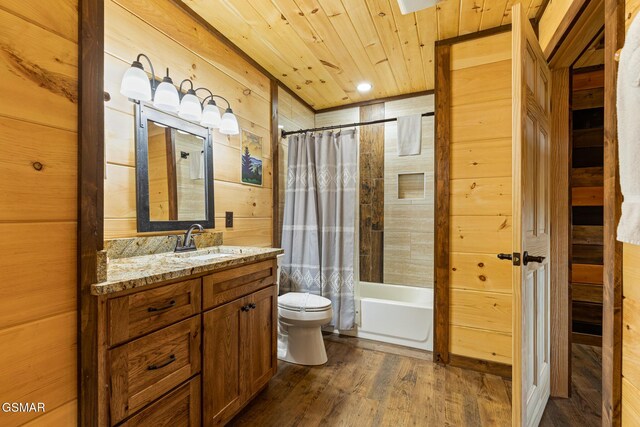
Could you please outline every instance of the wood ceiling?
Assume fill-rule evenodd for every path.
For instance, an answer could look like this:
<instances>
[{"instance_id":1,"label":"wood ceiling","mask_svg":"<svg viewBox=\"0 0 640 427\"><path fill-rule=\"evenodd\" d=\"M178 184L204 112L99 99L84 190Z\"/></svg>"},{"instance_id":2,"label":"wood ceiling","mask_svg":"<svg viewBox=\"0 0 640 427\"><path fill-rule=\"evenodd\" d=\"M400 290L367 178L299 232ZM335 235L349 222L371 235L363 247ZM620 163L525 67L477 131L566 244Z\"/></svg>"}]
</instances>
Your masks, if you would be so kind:
<instances>
[{"instance_id":1,"label":"wood ceiling","mask_svg":"<svg viewBox=\"0 0 640 427\"><path fill-rule=\"evenodd\" d=\"M437 6L407 15L401 14L396 0L182 0L186 5L203 18L303 99L316 110L368 100L434 89L434 42L511 23L511 7L515 0L442 0ZM543 0L521 0L531 19L535 17ZM357 93L356 85L364 80L370 82L374 87L368 94Z\"/></svg>"}]
</instances>

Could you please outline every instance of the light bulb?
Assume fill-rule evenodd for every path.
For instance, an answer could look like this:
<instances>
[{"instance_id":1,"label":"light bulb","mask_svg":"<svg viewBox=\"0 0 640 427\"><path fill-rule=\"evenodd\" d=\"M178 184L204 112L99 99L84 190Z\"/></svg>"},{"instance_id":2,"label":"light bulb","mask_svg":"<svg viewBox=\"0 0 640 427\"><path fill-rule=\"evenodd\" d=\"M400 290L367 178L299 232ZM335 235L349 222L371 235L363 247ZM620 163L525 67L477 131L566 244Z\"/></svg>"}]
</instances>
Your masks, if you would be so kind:
<instances>
[{"instance_id":1,"label":"light bulb","mask_svg":"<svg viewBox=\"0 0 640 427\"><path fill-rule=\"evenodd\" d=\"M214 101L209 101L204 107L202 114L201 125L206 127L213 128L219 128L221 124L221 117L220 112L217 106Z\"/></svg>"},{"instance_id":2,"label":"light bulb","mask_svg":"<svg viewBox=\"0 0 640 427\"><path fill-rule=\"evenodd\" d=\"M172 79L168 76L166 76L156 89L154 99L154 106L159 109L170 112L177 112L180 106L180 101L177 89L173 84Z\"/></svg>"},{"instance_id":3,"label":"light bulb","mask_svg":"<svg viewBox=\"0 0 640 427\"><path fill-rule=\"evenodd\" d=\"M151 87L149 78L139 61L134 61L129 69L125 73L122 79L121 84L120 93L128 98L140 101L150 101L152 97L151 92Z\"/></svg>"},{"instance_id":4,"label":"light bulb","mask_svg":"<svg viewBox=\"0 0 640 427\"><path fill-rule=\"evenodd\" d=\"M232 108L227 108L224 114L222 115L220 127L219 131L223 134L230 135L235 135L239 134L239 128L237 120L231 109Z\"/></svg>"},{"instance_id":5,"label":"light bulb","mask_svg":"<svg viewBox=\"0 0 640 427\"><path fill-rule=\"evenodd\" d=\"M191 88L182 98L180 104L179 111L178 115L182 118L192 121L200 121L202 117L202 111L200 101Z\"/></svg>"}]
</instances>

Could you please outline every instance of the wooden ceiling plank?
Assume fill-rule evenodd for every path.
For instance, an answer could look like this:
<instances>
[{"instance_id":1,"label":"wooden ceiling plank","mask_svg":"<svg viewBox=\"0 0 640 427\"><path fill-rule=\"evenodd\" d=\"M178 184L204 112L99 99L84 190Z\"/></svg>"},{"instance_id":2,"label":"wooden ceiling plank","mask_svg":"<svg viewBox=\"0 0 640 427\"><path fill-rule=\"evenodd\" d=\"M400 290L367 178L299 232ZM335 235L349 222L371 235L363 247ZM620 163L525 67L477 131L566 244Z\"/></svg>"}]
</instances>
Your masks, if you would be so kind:
<instances>
[{"instance_id":1,"label":"wooden ceiling plank","mask_svg":"<svg viewBox=\"0 0 640 427\"><path fill-rule=\"evenodd\" d=\"M327 93L329 103L338 99L342 99L349 96L335 80L333 75L323 66L319 58L315 55L298 35L287 21L282 19L282 13L268 0L249 2L233 2L245 18L249 18L253 26L260 29L260 33L266 41L272 41L275 47L282 52L284 45L299 62L293 65L307 78L302 85L312 86L321 93Z\"/></svg>"},{"instance_id":2,"label":"wooden ceiling plank","mask_svg":"<svg viewBox=\"0 0 640 427\"><path fill-rule=\"evenodd\" d=\"M483 0L461 0L459 29L458 33L461 35L472 33L479 31L482 16L483 4L484 4Z\"/></svg>"},{"instance_id":3,"label":"wooden ceiling plank","mask_svg":"<svg viewBox=\"0 0 640 427\"><path fill-rule=\"evenodd\" d=\"M273 51L273 48L263 43L245 22L231 14L222 14L219 9L217 14L207 13L209 7L196 0L191 2L187 6L227 37L230 41L238 46L242 46L243 51L261 65L269 72L279 78L283 84L290 88L294 88L305 81L305 77L293 69L291 65L287 63L285 58ZM295 92L311 105L319 99L315 88L302 87Z\"/></svg>"},{"instance_id":4,"label":"wooden ceiling plank","mask_svg":"<svg viewBox=\"0 0 640 427\"><path fill-rule=\"evenodd\" d=\"M438 25L438 39L442 40L459 36L460 0L444 0L436 5L436 9Z\"/></svg>"},{"instance_id":5,"label":"wooden ceiling plank","mask_svg":"<svg viewBox=\"0 0 640 427\"><path fill-rule=\"evenodd\" d=\"M321 43L333 56L326 67L335 70L338 66L340 75L344 78L344 89L351 100L357 101L369 98L373 94L362 94L356 91L357 84L364 80L368 80L376 87L384 87L384 82L379 80L369 59L354 30L349 32L351 24L348 20L348 26L340 29L346 34L337 31L321 4L316 0L295 0L295 2L304 15L304 18L308 25L314 29L320 37Z\"/></svg>"},{"instance_id":6,"label":"wooden ceiling plank","mask_svg":"<svg viewBox=\"0 0 640 427\"><path fill-rule=\"evenodd\" d=\"M515 0L508 0L505 6L505 9L501 23L501 25L506 25L511 24L512 20L512 15L511 10L514 3L519 2L521 5L522 10L529 10L530 0L525 0L521 1Z\"/></svg>"},{"instance_id":7,"label":"wooden ceiling plank","mask_svg":"<svg viewBox=\"0 0 640 427\"><path fill-rule=\"evenodd\" d=\"M435 49L435 42L437 38L437 27L436 8L432 7L415 13L419 37L422 48L422 56L423 68L425 71L425 78L427 89L434 89L435 87L434 65Z\"/></svg>"},{"instance_id":8,"label":"wooden ceiling plank","mask_svg":"<svg viewBox=\"0 0 640 427\"><path fill-rule=\"evenodd\" d=\"M543 4L545 0L531 0L527 14L527 15L529 19L533 19L537 17Z\"/></svg>"},{"instance_id":9,"label":"wooden ceiling plank","mask_svg":"<svg viewBox=\"0 0 640 427\"><path fill-rule=\"evenodd\" d=\"M378 49L381 53L384 64L378 64L371 55L374 51L370 51L360 37L353 19L340 0L316 0L320 5L324 11L333 29L338 35L341 40L345 41L346 48L350 51L355 50L354 59L361 69L365 80L370 82L374 85L372 91L362 96L364 99L381 98L385 97L390 93L395 95L398 91L392 71L386 59L386 55L378 39L377 45ZM365 7L366 16L370 26L376 31Z\"/></svg>"},{"instance_id":10,"label":"wooden ceiling plank","mask_svg":"<svg viewBox=\"0 0 640 427\"><path fill-rule=\"evenodd\" d=\"M483 8L482 19L480 27L480 30L484 30L500 26L504 17L507 5L507 0L486 0Z\"/></svg>"},{"instance_id":11,"label":"wooden ceiling plank","mask_svg":"<svg viewBox=\"0 0 640 427\"><path fill-rule=\"evenodd\" d=\"M379 37L366 3L361 1L349 3L349 10L346 9L342 0L319 0L331 20L335 21L334 28L338 26L347 25L344 19L345 15L349 20L360 41L363 46L371 64L373 64L380 81L384 83L382 88L374 88L374 91L384 92L386 97L400 93L396 82L395 77L382 42Z\"/></svg>"},{"instance_id":12,"label":"wooden ceiling plank","mask_svg":"<svg viewBox=\"0 0 640 427\"><path fill-rule=\"evenodd\" d=\"M317 61L314 72L316 80L306 80L305 85L313 85L320 90L329 89L336 87L340 89L339 95L327 101L329 103L347 101L343 98L352 99L353 87L350 83L349 77L353 74L353 70L348 68L344 69L337 65L337 60L322 40L322 36L314 30L305 17L300 15L302 11L293 0L278 0L270 1L252 2L252 6L265 20L271 29L279 33L286 34L291 34L291 38L297 38ZM326 66L330 63L334 66ZM307 71L311 71L307 66Z\"/></svg>"},{"instance_id":13,"label":"wooden ceiling plank","mask_svg":"<svg viewBox=\"0 0 640 427\"><path fill-rule=\"evenodd\" d=\"M251 8L247 8L249 2L240 4L245 8L242 12L225 0L191 0L188 5L196 12L224 34L234 43L242 47L246 53L257 61L290 88L297 93L311 105L321 105L343 96L336 94L336 89L341 90L338 86L321 91L313 85L304 84L309 80L313 81L317 76L307 68L316 64L307 65L291 64L292 60L303 61L305 56L289 42L268 30L266 22ZM289 46L288 50L277 48L284 45Z\"/></svg>"},{"instance_id":14,"label":"wooden ceiling plank","mask_svg":"<svg viewBox=\"0 0 640 427\"><path fill-rule=\"evenodd\" d=\"M397 34L403 53L405 63L409 73L411 84L411 92L426 90L425 72L423 68L420 43L415 14L411 13L403 16L398 5L397 0L389 0L389 4L397 30Z\"/></svg>"},{"instance_id":15,"label":"wooden ceiling plank","mask_svg":"<svg viewBox=\"0 0 640 427\"><path fill-rule=\"evenodd\" d=\"M411 83L408 70L405 63L401 45L399 40L395 33L396 28L392 13L387 0L368 0L367 4L379 37L382 42L383 46L388 58L395 77L396 84L400 93L406 93L411 92Z\"/></svg>"}]
</instances>

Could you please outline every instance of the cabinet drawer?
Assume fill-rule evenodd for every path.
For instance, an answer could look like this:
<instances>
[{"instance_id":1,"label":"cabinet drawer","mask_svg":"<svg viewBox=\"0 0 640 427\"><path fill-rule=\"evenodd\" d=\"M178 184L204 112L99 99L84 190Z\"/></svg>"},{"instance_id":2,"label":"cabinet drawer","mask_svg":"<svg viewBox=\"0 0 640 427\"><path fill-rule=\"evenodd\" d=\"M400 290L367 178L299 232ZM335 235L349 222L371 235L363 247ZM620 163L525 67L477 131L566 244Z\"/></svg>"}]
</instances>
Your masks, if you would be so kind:
<instances>
[{"instance_id":1,"label":"cabinet drawer","mask_svg":"<svg viewBox=\"0 0 640 427\"><path fill-rule=\"evenodd\" d=\"M227 303L256 291L265 287L276 283L277 262L273 259L226 270L203 277L203 308L206 309Z\"/></svg>"},{"instance_id":2,"label":"cabinet drawer","mask_svg":"<svg viewBox=\"0 0 640 427\"><path fill-rule=\"evenodd\" d=\"M194 279L140 292L108 300L109 345L113 346L156 330L191 316L200 311L200 279Z\"/></svg>"},{"instance_id":3,"label":"cabinet drawer","mask_svg":"<svg viewBox=\"0 0 640 427\"><path fill-rule=\"evenodd\" d=\"M196 316L113 349L109 351L108 356L110 371L110 409L112 425L122 420L142 407L178 385L200 371L200 316Z\"/></svg>"},{"instance_id":4,"label":"cabinet drawer","mask_svg":"<svg viewBox=\"0 0 640 427\"><path fill-rule=\"evenodd\" d=\"M196 427L200 426L200 377L198 376L193 379L134 416L120 425L123 427L146 427L150 426L159 427L163 426L172 427Z\"/></svg>"}]
</instances>

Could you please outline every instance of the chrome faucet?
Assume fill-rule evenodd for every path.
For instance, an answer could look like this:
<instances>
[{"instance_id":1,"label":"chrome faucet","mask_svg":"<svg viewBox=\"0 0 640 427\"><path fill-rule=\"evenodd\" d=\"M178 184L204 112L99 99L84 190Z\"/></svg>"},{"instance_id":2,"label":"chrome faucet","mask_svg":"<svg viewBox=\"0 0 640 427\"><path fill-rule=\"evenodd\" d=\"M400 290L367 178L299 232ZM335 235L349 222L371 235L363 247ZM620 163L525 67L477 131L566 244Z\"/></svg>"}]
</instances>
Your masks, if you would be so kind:
<instances>
[{"instance_id":1,"label":"chrome faucet","mask_svg":"<svg viewBox=\"0 0 640 427\"><path fill-rule=\"evenodd\" d=\"M178 236L177 240L176 245L174 252L178 252L193 251L197 250L195 242L192 235L196 230L201 233L204 232L204 228L199 224L194 224L189 227L184 236L182 240Z\"/></svg>"}]
</instances>

